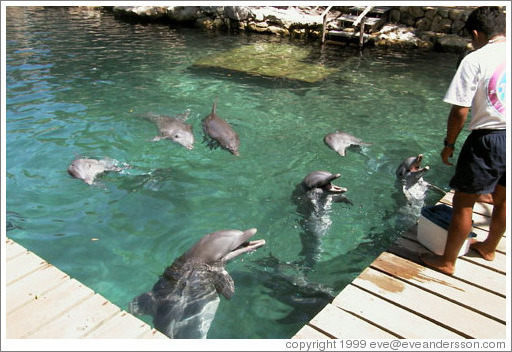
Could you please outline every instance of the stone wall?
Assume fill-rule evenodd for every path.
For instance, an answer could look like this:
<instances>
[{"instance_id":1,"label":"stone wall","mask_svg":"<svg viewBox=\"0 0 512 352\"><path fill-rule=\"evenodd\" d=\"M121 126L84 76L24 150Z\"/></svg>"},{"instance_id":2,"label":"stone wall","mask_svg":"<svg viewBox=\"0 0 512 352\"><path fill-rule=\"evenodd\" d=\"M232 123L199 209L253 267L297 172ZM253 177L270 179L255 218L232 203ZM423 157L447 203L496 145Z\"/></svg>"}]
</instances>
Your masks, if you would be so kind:
<instances>
[{"instance_id":1,"label":"stone wall","mask_svg":"<svg viewBox=\"0 0 512 352\"><path fill-rule=\"evenodd\" d=\"M117 18L131 21L152 22L156 21L174 23L208 29L229 30L234 31L238 30L286 36L292 36L314 38L320 38L322 31L322 23L321 10L314 12L314 7L296 7L286 6L282 7L260 6L168 6L164 7L146 6L118 6L109 8Z\"/></svg>"},{"instance_id":2,"label":"stone wall","mask_svg":"<svg viewBox=\"0 0 512 352\"><path fill-rule=\"evenodd\" d=\"M452 34L460 34L461 31L469 14L476 6L453 7L415 6L397 6L390 11L389 22L394 23L399 23L423 31L429 31L437 33Z\"/></svg>"},{"instance_id":3,"label":"stone wall","mask_svg":"<svg viewBox=\"0 0 512 352\"><path fill-rule=\"evenodd\" d=\"M321 40L323 25L322 14L326 7L318 6L159 6L117 6L108 8L116 17L124 20L142 22L164 22L210 29L253 32L315 40ZM378 32L372 34L371 41L377 46L395 46L431 49L440 51L463 52L468 46L470 40L467 35L461 36L461 31L468 16L475 6L454 7L414 6L395 6L389 13L388 23ZM343 7L333 7L328 14L326 24L328 28L331 24L335 26Z\"/></svg>"}]
</instances>

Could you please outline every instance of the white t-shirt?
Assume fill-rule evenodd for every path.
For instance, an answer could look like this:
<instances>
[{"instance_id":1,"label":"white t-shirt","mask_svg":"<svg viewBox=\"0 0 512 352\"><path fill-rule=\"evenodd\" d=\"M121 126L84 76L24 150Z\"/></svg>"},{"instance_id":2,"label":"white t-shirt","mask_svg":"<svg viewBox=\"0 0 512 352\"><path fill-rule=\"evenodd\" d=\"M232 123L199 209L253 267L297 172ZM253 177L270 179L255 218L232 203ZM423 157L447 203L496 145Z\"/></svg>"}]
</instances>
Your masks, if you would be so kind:
<instances>
[{"instance_id":1,"label":"white t-shirt","mask_svg":"<svg viewBox=\"0 0 512 352\"><path fill-rule=\"evenodd\" d=\"M481 48L467 55L462 61L456 73L444 98L444 101L450 104L466 107L471 107L471 120L468 126L468 130L483 129L506 129L506 123L505 117L506 111L506 42L487 43Z\"/></svg>"}]
</instances>

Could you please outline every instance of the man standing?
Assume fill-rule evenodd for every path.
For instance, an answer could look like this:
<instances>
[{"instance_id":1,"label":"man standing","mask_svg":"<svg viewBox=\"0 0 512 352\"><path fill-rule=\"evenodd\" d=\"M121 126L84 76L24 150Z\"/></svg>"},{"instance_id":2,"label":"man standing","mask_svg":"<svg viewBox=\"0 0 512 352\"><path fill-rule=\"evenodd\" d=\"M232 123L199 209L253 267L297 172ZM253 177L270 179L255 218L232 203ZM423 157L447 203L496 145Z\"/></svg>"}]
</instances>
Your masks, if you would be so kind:
<instances>
[{"instance_id":1,"label":"man standing","mask_svg":"<svg viewBox=\"0 0 512 352\"><path fill-rule=\"evenodd\" d=\"M505 15L499 7L486 6L475 9L469 16L464 27L472 35L472 44L475 50L463 59L443 100L452 105L447 124L447 131L441 156L444 164L452 165L449 160L453 155L456 140L466 121L470 108L472 117L468 127L471 132L461 150L454 175L450 182L450 187L455 190L453 201L453 215L449 226L446 247L443 255L423 254L420 259L428 266L450 275L455 272L455 263L461 247L471 231L473 207L479 196L488 193L492 193L494 206L488 236L485 241L472 244L472 248L487 260L494 260L496 248L506 229L506 64L506 22Z\"/></svg>"}]
</instances>

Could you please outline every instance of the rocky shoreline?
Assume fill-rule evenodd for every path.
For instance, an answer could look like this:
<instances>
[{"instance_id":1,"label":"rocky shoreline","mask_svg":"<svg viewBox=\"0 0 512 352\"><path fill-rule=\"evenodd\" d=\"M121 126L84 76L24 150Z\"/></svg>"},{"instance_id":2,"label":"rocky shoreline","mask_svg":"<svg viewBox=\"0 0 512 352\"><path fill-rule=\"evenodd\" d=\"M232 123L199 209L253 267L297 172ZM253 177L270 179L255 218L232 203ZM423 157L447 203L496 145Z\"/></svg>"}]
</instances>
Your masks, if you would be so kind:
<instances>
[{"instance_id":1,"label":"rocky shoreline","mask_svg":"<svg viewBox=\"0 0 512 352\"><path fill-rule=\"evenodd\" d=\"M311 41L322 41L323 19L322 15L326 8L325 6L115 6L101 8L110 12L120 20L139 23L161 23L206 29L235 32L242 31L305 39ZM377 32L370 34L369 44L382 47L399 48L420 48L437 51L461 53L468 49L470 38L458 35L468 14L475 7L442 7L398 6L391 9L388 22ZM333 7L326 15L326 29L332 28L343 9L339 7Z\"/></svg>"}]
</instances>

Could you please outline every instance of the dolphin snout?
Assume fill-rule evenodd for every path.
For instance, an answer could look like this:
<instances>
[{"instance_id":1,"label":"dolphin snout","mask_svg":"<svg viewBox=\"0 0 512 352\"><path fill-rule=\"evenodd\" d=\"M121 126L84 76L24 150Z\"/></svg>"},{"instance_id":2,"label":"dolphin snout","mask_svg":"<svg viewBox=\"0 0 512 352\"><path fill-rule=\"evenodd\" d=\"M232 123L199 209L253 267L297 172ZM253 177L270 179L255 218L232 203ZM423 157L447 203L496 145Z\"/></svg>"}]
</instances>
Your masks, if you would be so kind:
<instances>
[{"instance_id":1,"label":"dolphin snout","mask_svg":"<svg viewBox=\"0 0 512 352\"><path fill-rule=\"evenodd\" d=\"M256 228L252 228L250 229L249 229L245 231L246 233L251 235L252 236L257 233L257 229Z\"/></svg>"}]
</instances>

